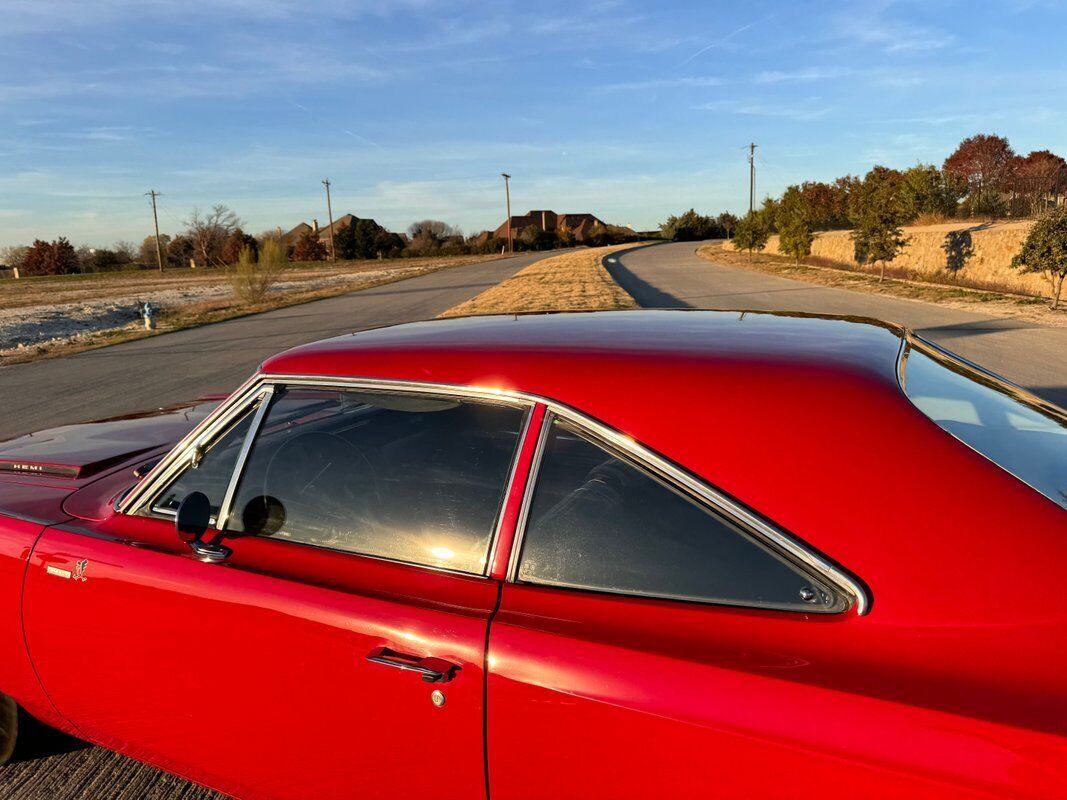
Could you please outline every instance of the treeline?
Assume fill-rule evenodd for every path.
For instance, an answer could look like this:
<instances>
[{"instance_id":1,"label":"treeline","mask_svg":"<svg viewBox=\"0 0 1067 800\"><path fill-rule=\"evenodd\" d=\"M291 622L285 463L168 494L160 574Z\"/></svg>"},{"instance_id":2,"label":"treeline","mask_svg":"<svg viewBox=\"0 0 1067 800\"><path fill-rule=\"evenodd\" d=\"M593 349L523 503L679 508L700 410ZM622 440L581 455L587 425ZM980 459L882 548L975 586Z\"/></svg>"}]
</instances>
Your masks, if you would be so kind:
<instances>
[{"instance_id":1,"label":"treeline","mask_svg":"<svg viewBox=\"0 0 1067 800\"><path fill-rule=\"evenodd\" d=\"M672 241L699 241L708 239L731 238L739 220L735 215L725 212L713 217L700 214L691 209L679 216L670 216L660 227L661 236Z\"/></svg>"},{"instance_id":2,"label":"treeline","mask_svg":"<svg viewBox=\"0 0 1067 800\"><path fill-rule=\"evenodd\" d=\"M963 140L941 165L919 164L903 171L877 165L864 176L847 175L828 182L808 181L789 187L780 198L766 198L752 221L741 228L766 229L767 234L784 232L802 245L805 232L855 228L876 213L890 217L898 224L930 224L958 219L1034 218L1063 203L1067 190L1067 160L1047 150L1034 151L1024 156L1016 154L1009 141L1002 136L979 134ZM666 238L730 238L721 221L725 215L704 218L692 211L678 218L672 217L660 227ZM691 236L693 230L711 235Z\"/></svg>"},{"instance_id":3,"label":"treeline","mask_svg":"<svg viewBox=\"0 0 1067 800\"><path fill-rule=\"evenodd\" d=\"M0 264L17 268L23 276L71 274L157 267L160 259L164 268L197 266L222 267L236 265L245 249L254 261L265 242L277 242L290 262L311 262L328 260L330 243L328 234L308 230L291 241L280 228L254 235L245 232L243 221L226 205L215 205L207 212L195 208L184 222L185 229L177 235L160 234L158 250L155 236L147 236L139 247L129 242L118 242L110 248L74 247L64 236L50 242L38 240L31 245L0 249ZM457 227L439 220L426 219L413 223L404 235L390 232L372 219L356 219L350 224L339 225L332 238L338 260L350 260L450 256L501 253L507 249L507 239L486 232L468 237ZM514 237L515 251L540 251L581 245L602 246L633 241L637 235L628 228L596 224L579 241L564 224L556 231L546 231L534 226L527 226Z\"/></svg>"},{"instance_id":4,"label":"treeline","mask_svg":"<svg viewBox=\"0 0 1067 800\"><path fill-rule=\"evenodd\" d=\"M831 182L807 182L789 187L779 198L766 197L760 209L742 219L736 228L735 247L750 250L762 250L770 234L780 234L779 250L797 259L809 256L815 231L851 228L856 262L885 264L893 260L907 242L900 227L911 224L929 224L958 219L1030 218L1062 205L1067 188L1067 161L1049 151L1034 151L1024 157L1016 154L1005 137L979 134L964 140L940 167L923 163L902 171L877 164L864 177L846 176Z\"/></svg>"}]
</instances>

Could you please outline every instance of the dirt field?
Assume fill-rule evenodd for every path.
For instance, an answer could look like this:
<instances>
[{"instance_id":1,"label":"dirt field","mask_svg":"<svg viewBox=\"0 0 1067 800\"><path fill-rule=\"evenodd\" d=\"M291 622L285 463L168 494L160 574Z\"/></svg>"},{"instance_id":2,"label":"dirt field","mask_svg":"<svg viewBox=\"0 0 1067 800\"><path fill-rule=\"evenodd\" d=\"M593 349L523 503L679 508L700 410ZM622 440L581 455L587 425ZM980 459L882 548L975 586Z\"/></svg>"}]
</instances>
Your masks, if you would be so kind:
<instances>
[{"instance_id":1,"label":"dirt field","mask_svg":"<svg viewBox=\"0 0 1067 800\"><path fill-rule=\"evenodd\" d=\"M613 253L637 246L628 244L604 248L584 249L540 261L521 271L511 278L442 314L442 317L540 311L569 311L625 309L637 307L632 298L616 284L604 268L602 261Z\"/></svg>"}]
</instances>

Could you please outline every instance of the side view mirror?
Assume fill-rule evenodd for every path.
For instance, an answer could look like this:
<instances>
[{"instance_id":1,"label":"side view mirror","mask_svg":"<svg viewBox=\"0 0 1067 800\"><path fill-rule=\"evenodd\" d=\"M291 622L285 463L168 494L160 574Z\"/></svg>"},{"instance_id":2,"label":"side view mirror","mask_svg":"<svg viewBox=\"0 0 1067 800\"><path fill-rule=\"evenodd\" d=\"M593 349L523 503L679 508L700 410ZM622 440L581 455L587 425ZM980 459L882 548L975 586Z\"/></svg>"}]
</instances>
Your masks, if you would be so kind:
<instances>
[{"instance_id":1,"label":"side view mirror","mask_svg":"<svg viewBox=\"0 0 1067 800\"><path fill-rule=\"evenodd\" d=\"M220 562L232 555L232 550L219 544L203 542L203 537L211 526L211 504L209 499L203 492L192 492L183 499L178 508L175 521L176 531L179 539L187 544L195 555L203 561Z\"/></svg>"}]
</instances>

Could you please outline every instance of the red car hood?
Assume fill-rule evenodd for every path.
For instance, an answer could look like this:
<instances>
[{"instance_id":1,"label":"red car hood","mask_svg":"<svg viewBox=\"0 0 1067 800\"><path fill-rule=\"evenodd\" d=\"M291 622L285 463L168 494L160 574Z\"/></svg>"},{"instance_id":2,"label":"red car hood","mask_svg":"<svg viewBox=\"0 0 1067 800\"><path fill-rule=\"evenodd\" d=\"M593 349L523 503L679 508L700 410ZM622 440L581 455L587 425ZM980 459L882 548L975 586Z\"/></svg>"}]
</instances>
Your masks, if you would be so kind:
<instances>
[{"instance_id":1,"label":"red car hood","mask_svg":"<svg viewBox=\"0 0 1067 800\"><path fill-rule=\"evenodd\" d=\"M0 513L52 523L69 515L62 511L63 501L69 494L96 495L87 487L105 476L121 473L124 478L132 479L132 469L150 457L165 452L208 415L221 401L223 397L210 397L189 403L93 422L57 427L0 442Z\"/></svg>"}]
</instances>

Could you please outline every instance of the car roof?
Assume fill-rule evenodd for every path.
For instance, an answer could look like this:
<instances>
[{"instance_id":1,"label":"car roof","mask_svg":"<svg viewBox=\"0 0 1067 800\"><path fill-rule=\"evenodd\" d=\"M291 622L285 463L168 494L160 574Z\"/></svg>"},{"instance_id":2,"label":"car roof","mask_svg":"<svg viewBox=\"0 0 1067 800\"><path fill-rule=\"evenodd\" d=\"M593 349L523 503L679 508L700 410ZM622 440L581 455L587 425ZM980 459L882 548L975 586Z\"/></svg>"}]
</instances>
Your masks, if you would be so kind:
<instances>
[{"instance_id":1,"label":"car roof","mask_svg":"<svg viewBox=\"0 0 1067 800\"><path fill-rule=\"evenodd\" d=\"M500 315L442 319L377 328L328 339L292 349L267 360L261 370L272 373L402 378L445 383L470 383L470 360L482 357L487 374L529 392L551 396L556 382L540 386L530 375L529 364L550 354L560 368L592 358L627 371L652 363L675 362L683 371L699 365L724 371L736 366L791 364L896 383L897 360L903 331L900 327L869 318L751 311L641 310L635 311Z\"/></svg>"}]
</instances>

